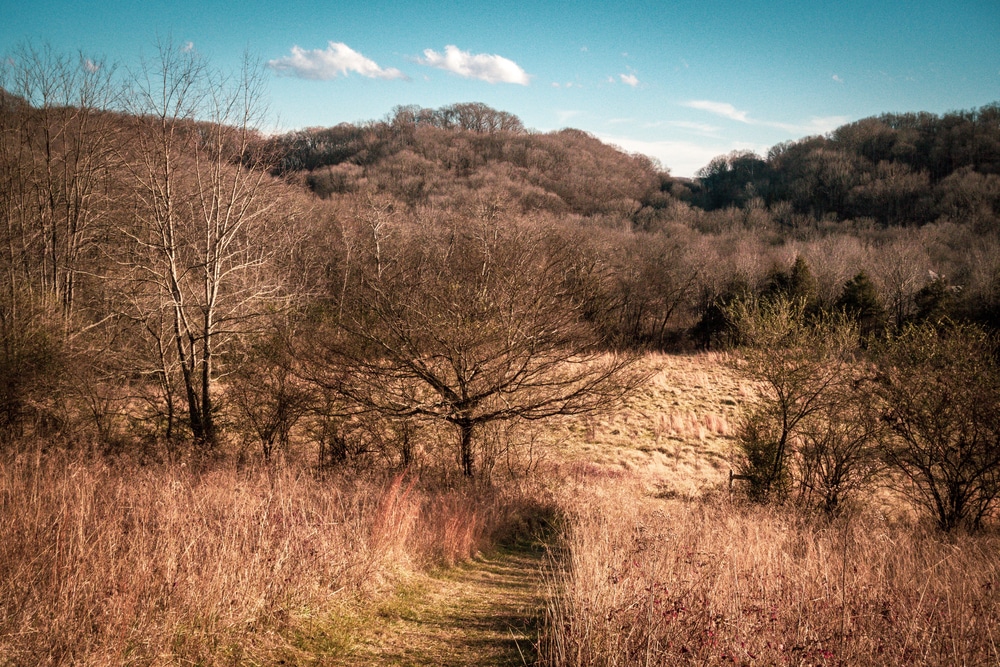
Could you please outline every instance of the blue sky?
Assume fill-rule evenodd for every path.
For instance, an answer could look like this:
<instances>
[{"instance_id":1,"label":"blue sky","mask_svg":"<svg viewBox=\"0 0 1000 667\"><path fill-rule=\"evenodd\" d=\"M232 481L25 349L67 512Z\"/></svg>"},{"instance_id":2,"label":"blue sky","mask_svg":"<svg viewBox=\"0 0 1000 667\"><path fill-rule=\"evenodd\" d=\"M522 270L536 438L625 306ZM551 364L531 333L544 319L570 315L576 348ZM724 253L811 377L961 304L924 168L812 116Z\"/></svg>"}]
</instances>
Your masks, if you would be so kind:
<instances>
[{"instance_id":1,"label":"blue sky","mask_svg":"<svg viewBox=\"0 0 1000 667\"><path fill-rule=\"evenodd\" d=\"M715 156L738 148L765 151L774 143L828 131L845 122L885 112L964 110L1000 100L1000 1L992 0L753 2L748 0L617 2L579 0L574 2L397 1L223 2L184 0L169 2L0 0L0 54L27 42L135 67L141 55L152 55L159 37L194 49L218 67L235 67L246 50L268 63L271 108L281 129L380 119L401 103L437 107L458 102L481 102L518 115L528 127L543 131L575 126L628 150L652 155L676 175L689 176Z\"/></svg>"}]
</instances>

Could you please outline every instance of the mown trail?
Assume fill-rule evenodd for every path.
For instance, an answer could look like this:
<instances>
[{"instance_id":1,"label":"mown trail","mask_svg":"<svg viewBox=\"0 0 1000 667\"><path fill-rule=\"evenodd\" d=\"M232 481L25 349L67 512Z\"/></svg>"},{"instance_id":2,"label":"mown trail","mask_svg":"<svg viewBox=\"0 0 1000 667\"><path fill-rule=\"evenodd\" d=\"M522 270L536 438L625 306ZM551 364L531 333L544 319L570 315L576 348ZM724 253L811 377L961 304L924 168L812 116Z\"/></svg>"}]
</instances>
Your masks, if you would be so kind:
<instances>
[{"instance_id":1,"label":"mown trail","mask_svg":"<svg viewBox=\"0 0 1000 667\"><path fill-rule=\"evenodd\" d=\"M430 665L453 666L476 665L531 665L536 663L536 644L545 601L542 571L546 552L543 545L521 543L516 546L504 548L466 563L422 577L419 581L400 589L395 596L380 605L377 615L378 621L356 640L343 665Z\"/></svg>"}]
</instances>

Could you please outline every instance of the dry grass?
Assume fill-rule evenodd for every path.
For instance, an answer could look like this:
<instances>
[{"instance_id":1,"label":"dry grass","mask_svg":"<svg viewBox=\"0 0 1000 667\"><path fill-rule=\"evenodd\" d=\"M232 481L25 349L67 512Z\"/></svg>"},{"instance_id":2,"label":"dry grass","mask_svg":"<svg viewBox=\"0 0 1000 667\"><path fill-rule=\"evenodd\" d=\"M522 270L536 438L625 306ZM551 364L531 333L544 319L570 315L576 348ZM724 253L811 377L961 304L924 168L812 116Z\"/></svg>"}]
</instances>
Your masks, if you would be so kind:
<instances>
[{"instance_id":1,"label":"dry grass","mask_svg":"<svg viewBox=\"0 0 1000 667\"><path fill-rule=\"evenodd\" d=\"M642 476L648 484L667 492L694 498L726 481L730 465L733 427L741 407L757 394L733 371L728 354L711 352L691 355L650 354L647 362L652 373L650 381L615 411L604 415L570 418L548 425L544 437L552 446L552 458L562 462L583 463L632 471Z\"/></svg>"},{"instance_id":2,"label":"dry grass","mask_svg":"<svg viewBox=\"0 0 1000 667\"><path fill-rule=\"evenodd\" d=\"M351 637L328 636L343 608L376 600L410 570L469 558L514 522L527 501L517 495L449 489L430 491L403 477L368 480L348 477L320 480L302 469L240 471L230 466L196 472L180 467L140 467L52 455L24 454L0 459L0 664L231 664L309 661L299 646L320 617L327 637L323 650L334 651Z\"/></svg>"},{"instance_id":3,"label":"dry grass","mask_svg":"<svg viewBox=\"0 0 1000 667\"><path fill-rule=\"evenodd\" d=\"M908 524L894 525L874 511L832 523L808 521L788 508L739 507L724 497L693 500L650 498L639 481L624 475L610 482L593 479L573 492L568 500L567 562L552 579L548 632L542 654L551 665L773 665L976 665L1000 663L1000 563L996 558L1000 542L998 536L963 536L952 542Z\"/></svg>"},{"instance_id":4,"label":"dry grass","mask_svg":"<svg viewBox=\"0 0 1000 667\"><path fill-rule=\"evenodd\" d=\"M463 627L485 627L501 606L473 603L488 560L468 558L552 506L535 485L551 484L564 517L559 559L548 582L550 603L540 658L549 665L795 664L800 665L963 665L1000 663L1000 537L995 533L944 540L884 497L832 523L807 518L791 507L765 508L734 504L724 491L736 415L756 393L737 378L724 355L651 356L656 371L648 385L612 415L557 421L531 435L549 459L523 491L430 485L411 478L343 475L321 479L299 464L244 470L225 465L198 471L179 466L141 466L51 454L0 456L0 664L361 664L384 661L462 662L493 641L497 656L507 650L494 635L468 636ZM464 561L471 583L456 588L447 571L429 569ZM452 644L465 636L462 651L435 652L433 638L415 639L423 632ZM490 599L518 592L497 580ZM534 576L529 566L518 577Z\"/></svg>"},{"instance_id":5,"label":"dry grass","mask_svg":"<svg viewBox=\"0 0 1000 667\"><path fill-rule=\"evenodd\" d=\"M898 498L881 492L833 523L807 517L792 506L766 508L733 502L724 490L732 444L731 429L740 410L757 396L754 388L741 382L724 354L651 358L659 367L651 382L618 413L596 423L589 433L578 428L586 443L565 444L567 489L560 500L566 514L563 560L551 575L549 617L541 653L546 664L558 665L915 665L1000 664L1000 536L994 533L949 539L919 523Z\"/></svg>"}]
</instances>

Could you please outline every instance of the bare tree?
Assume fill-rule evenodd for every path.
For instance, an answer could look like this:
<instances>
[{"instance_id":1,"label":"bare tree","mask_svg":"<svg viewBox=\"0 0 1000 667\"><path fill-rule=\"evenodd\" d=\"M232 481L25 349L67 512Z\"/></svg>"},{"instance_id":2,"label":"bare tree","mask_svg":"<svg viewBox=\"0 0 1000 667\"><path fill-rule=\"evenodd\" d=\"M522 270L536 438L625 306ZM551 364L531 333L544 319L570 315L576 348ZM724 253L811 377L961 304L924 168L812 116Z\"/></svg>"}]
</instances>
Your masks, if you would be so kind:
<instances>
[{"instance_id":1,"label":"bare tree","mask_svg":"<svg viewBox=\"0 0 1000 667\"><path fill-rule=\"evenodd\" d=\"M0 402L9 430L19 433L28 417L45 417L44 422L64 424L71 392L97 384L87 370L101 365L101 348L94 346L92 335L101 338L106 315L99 298L99 275L105 266L99 249L106 225L113 213L116 193L115 148L118 138L118 122L110 110L118 100L113 66L81 55L66 55L24 44L0 59L0 349Z\"/></svg>"},{"instance_id":2,"label":"bare tree","mask_svg":"<svg viewBox=\"0 0 1000 667\"><path fill-rule=\"evenodd\" d=\"M842 384L817 413L803 423L800 431L801 443L798 460L798 477L802 499L808 501L815 495L826 513L832 515L839 511L846 499L865 489L874 482L882 468L878 454L878 442L884 426L868 409L869 395Z\"/></svg>"},{"instance_id":3,"label":"bare tree","mask_svg":"<svg viewBox=\"0 0 1000 667\"><path fill-rule=\"evenodd\" d=\"M289 347L285 342L288 322L279 322L280 328L251 342L247 341L234 352L231 359L232 371L226 379L226 400L234 407L233 415L239 423L236 428L249 438L258 441L265 460L270 460L276 449L287 450L292 430L305 415L314 410L317 400L312 387L299 379L300 373L296 372L297 361L289 353Z\"/></svg>"},{"instance_id":4,"label":"bare tree","mask_svg":"<svg viewBox=\"0 0 1000 667\"><path fill-rule=\"evenodd\" d=\"M132 77L133 143L127 148L126 163L135 184L135 223L120 226L128 282L143 298L132 301L134 321L166 323L148 327L163 362L162 374L168 377L176 366L191 433L202 446L213 447L217 438L213 389L217 375L216 360L229 337L248 330L264 303L279 296L280 285L269 272L276 250L280 217L275 210L262 140L256 128L262 118L262 75L248 59L237 76L223 76L209 68L195 52L161 43L155 61L146 63Z\"/></svg>"},{"instance_id":5,"label":"bare tree","mask_svg":"<svg viewBox=\"0 0 1000 667\"><path fill-rule=\"evenodd\" d=\"M80 55L72 57L58 54L47 48L21 47L0 62L0 89L7 89L0 104L0 217L3 221L2 262L12 290L29 290L52 303L61 313L65 333L71 333L80 275L93 272L94 251L101 227L110 210L118 124L109 110L117 103L118 90L112 65Z\"/></svg>"},{"instance_id":6,"label":"bare tree","mask_svg":"<svg viewBox=\"0 0 1000 667\"><path fill-rule=\"evenodd\" d=\"M413 417L444 421L457 429L461 470L467 477L476 474L475 433L485 424L584 413L614 403L636 384L635 357L601 352L563 278L568 268L565 248L547 246L544 234L505 219L495 210L477 219L462 219L455 225L424 229L402 225L376 209L349 233L356 260L341 267L341 301L332 307L326 331L313 337L314 380L335 390L360 408L397 418Z\"/></svg>"},{"instance_id":7,"label":"bare tree","mask_svg":"<svg viewBox=\"0 0 1000 667\"><path fill-rule=\"evenodd\" d=\"M926 278L928 267L932 265L925 246L908 235L886 243L879 247L873 262L874 267L873 276L874 282L881 286L882 300L886 307L891 326L898 331L913 314L914 297Z\"/></svg>"}]
</instances>

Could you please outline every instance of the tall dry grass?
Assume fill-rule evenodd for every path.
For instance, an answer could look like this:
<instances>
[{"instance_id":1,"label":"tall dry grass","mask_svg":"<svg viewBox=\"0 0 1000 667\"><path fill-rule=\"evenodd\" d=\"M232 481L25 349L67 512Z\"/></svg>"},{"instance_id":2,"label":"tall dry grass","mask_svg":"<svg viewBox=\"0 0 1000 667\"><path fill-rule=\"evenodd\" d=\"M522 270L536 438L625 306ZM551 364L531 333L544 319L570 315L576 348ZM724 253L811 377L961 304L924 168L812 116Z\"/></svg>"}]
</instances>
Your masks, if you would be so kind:
<instances>
[{"instance_id":1,"label":"tall dry grass","mask_svg":"<svg viewBox=\"0 0 1000 667\"><path fill-rule=\"evenodd\" d=\"M723 497L698 501L650 498L640 487L620 478L576 490L567 502L566 560L551 578L551 601L542 652L547 664L558 665L980 665L1000 663L1000 538L996 535L962 536L950 542L938 533L911 525L895 525L874 511L830 523L807 519L786 508L736 506Z\"/></svg>"},{"instance_id":2,"label":"tall dry grass","mask_svg":"<svg viewBox=\"0 0 1000 667\"><path fill-rule=\"evenodd\" d=\"M295 633L299 619L336 613L336 604L374 597L407 570L469 557L510 526L527 502L522 494L470 489L430 489L406 477L364 479L345 475L321 481L303 468L243 470L225 466L196 472L184 467L139 467L55 455L23 454L0 458L0 664L234 664L272 662Z\"/></svg>"}]
</instances>

